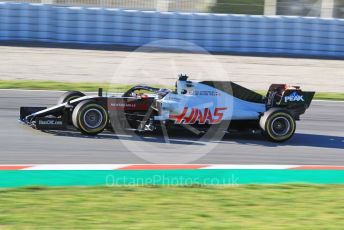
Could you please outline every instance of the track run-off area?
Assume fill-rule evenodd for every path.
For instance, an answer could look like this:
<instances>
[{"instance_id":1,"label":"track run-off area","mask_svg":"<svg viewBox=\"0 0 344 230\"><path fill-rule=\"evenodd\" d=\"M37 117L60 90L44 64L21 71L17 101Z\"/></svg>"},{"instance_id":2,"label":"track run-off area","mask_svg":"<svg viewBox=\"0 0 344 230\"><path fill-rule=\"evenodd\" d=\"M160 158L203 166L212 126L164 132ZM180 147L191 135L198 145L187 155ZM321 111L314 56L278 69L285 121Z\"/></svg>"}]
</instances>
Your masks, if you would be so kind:
<instances>
[{"instance_id":1,"label":"track run-off area","mask_svg":"<svg viewBox=\"0 0 344 230\"><path fill-rule=\"evenodd\" d=\"M151 84L173 86L179 73L188 74L191 80L212 80L233 81L250 89L259 90L267 90L271 83L287 83L291 85L300 85L303 90L322 92L344 92L343 67L343 60L282 57L265 57L230 55L215 55L207 53L200 54L176 52L158 52L141 48L137 50L113 50L89 49L85 47L75 50L75 46L68 48L56 45L52 47L33 47L7 46L0 46L0 80L32 80L66 82L84 82L126 84Z\"/></svg>"}]
</instances>

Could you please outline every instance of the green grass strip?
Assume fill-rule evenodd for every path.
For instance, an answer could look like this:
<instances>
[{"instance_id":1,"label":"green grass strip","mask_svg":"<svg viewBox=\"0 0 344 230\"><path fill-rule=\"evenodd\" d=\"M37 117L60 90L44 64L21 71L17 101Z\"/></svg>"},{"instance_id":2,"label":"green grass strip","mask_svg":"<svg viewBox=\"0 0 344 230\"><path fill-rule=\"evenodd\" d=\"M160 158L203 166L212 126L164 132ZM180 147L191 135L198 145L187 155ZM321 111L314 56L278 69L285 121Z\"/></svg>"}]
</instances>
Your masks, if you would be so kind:
<instances>
[{"instance_id":1,"label":"green grass strip","mask_svg":"<svg viewBox=\"0 0 344 230\"><path fill-rule=\"evenodd\" d=\"M48 81L26 80L0 80L0 89L22 89L55 90L68 91L72 90L85 91L94 91L94 92L98 90L98 88L102 88L106 91L113 92L121 92L125 91L135 85L133 84L117 84L101 83L79 82L62 82ZM344 100L344 93L326 92L316 92L315 99L328 100ZM167 88L171 88L171 86L153 85L155 87ZM258 90L258 92L264 95L267 93L263 90Z\"/></svg>"},{"instance_id":2,"label":"green grass strip","mask_svg":"<svg viewBox=\"0 0 344 230\"><path fill-rule=\"evenodd\" d=\"M54 90L69 91L73 90L84 91L88 91L92 92L98 90L98 88L108 89L110 88L117 91L123 91L129 89L133 85L125 84L121 84L111 85L107 83L102 83L80 82L63 82L47 81L25 80L0 80L0 89L25 89L48 90Z\"/></svg>"},{"instance_id":3,"label":"green grass strip","mask_svg":"<svg viewBox=\"0 0 344 230\"><path fill-rule=\"evenodd\" d=\"M225 186L136 186L92 187L59 187L51 188L39 187L8 189L0 189L0 229L7 229L265 229L342 229L344 224L343 212L344 202L344 185L325 185L287 184L285 185L263 185Z\"/></svg>"}]
</instances>

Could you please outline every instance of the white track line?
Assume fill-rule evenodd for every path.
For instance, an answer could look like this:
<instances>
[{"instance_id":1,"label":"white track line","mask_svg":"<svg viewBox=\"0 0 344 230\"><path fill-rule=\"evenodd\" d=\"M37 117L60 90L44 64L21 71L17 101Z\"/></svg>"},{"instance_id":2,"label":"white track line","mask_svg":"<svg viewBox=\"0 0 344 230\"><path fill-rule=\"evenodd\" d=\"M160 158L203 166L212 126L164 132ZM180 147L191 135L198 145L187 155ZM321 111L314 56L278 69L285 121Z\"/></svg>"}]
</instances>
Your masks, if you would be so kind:
<instances>
[{"instance_id":1,"label":"white track line","mask_svg":"<svg viewBox=\"0 0 344 230\"><path fill-rule=\"evenodd\" d=\"M300 169L309 169L344 170L344 166L311 165L256 165L214 164L7 164L5 165L0 165L0 170L42 170L124 170L122 169L129 170L176 170L180 169L207 170L234 170L238 169L247 170L277 170Z\"/></svg>"},{"instance_id":2,"label":"white track line","mask_svg":"<svg viewBox=\"0 0 344 230\"><path fill-rule=\"evenodd\" d=\"M285 169L294 168L298 166L299 165L224 165L218 164L220 165L212 165L207 167L201 168L204 169Z\"/></svg>"}]
</instances>

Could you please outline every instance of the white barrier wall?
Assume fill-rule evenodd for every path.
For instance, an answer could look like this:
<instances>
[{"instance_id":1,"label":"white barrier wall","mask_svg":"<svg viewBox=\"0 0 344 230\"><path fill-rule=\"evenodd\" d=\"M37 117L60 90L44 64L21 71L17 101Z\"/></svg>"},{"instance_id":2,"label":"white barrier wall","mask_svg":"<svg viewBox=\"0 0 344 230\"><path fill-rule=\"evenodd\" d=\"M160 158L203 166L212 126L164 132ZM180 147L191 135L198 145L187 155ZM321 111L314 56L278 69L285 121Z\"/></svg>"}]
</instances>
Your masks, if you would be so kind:
<instances>
[{"instance_id":1,"label":"white barrier wall","mask_svg":"<svg viewBox=\"0 0 344 230\"><path fill-rule=\"evenodd\" d=\"M261 16L196 13L161 12L95 8L73 7L63 7L39 4L9 3L0 2L0 40L43 41L63 43L109 44L117 45L140 46L161 39L180 39L192 42L210 51L227 52L260 53L308 55L344 57L344 19L336 19L307 18L287 16Z\"/></svg>"}]
</instances>

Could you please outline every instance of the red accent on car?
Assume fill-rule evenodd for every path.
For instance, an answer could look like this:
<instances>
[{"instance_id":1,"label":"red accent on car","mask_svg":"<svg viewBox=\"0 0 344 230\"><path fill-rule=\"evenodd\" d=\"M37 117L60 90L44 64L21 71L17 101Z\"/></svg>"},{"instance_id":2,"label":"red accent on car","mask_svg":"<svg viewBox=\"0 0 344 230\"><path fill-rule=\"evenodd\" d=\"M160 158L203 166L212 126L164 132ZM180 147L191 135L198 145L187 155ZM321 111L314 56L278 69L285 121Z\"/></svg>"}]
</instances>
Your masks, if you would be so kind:
<instances>
[{"instance_id":1,"label":"red accent on car","mask_svg":"<svg viewBox=\"0 0 344 230\"><path fill-rule=\"evenodd\" d=\"M189 107L185 107L181 114L175 115L171 115L170 114L169 119L174 120L176 124L193 124L197 122L200 124L205 124L207 120L209 124L216 124L222 121L224 115L222 111L226 110L227 108L226 107L216 108L215 108L214 113L213 115L209 108L205 108L203 112L199 109L195 108L192 108L190 115L186 117L187 112Z\"/></svg>"},{"instance_id":2,"label":"red accent on car","mask_svg":"<svg viewBox=\"0 0 344 230\"><path fill-rule=\"evenodd\" d=\"M148 110L151 104L151 100L148 99L150 98L145 98L144 100L142 97L142 99L130 101L129 100L117 99L109 99L108 102L108 111L122 111L126 110L135 111L140 110L145 111L143 110Z\"/></svg>"},{"instance_id":3,"label":"red accent on car","mask_svg":"<svg viewBox=\"0 0 344 230\"><path fill-rule=\"evenodd\" d=\"M188 110L187 106L186 108L185 106L184 109L182 113L178 115L169 115L169 119L174 120L175 120L177 124L180 124L184 118Z\"/></svg>"},{"instance_id":4,"label":"red accent on car","mask_svg":"<svg viewBox=\"0 0 344 230\"><path fill-rule=\"evenodd\" d=\"M195 116L195 114L197 110L193 108L188 118L187 116L184 120L185 123L190 123L192 119L193 120Z\"/></svg>"}]
</instances>

